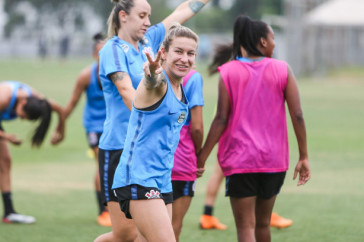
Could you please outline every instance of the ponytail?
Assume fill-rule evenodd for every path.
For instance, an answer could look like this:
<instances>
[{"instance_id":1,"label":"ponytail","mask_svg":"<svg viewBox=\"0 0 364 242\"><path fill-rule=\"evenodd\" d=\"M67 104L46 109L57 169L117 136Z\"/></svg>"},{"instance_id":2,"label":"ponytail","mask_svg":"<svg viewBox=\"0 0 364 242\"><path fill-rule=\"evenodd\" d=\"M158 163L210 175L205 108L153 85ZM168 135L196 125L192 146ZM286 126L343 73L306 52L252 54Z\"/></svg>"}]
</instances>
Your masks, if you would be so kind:
<instances>
[{"instance_id":1,"label":"ponytail","mask_svg":"<svg viewBox=\"0 0 364 242\"><path fill-rule=\"evenodd\" d=\"M217 68L222 65L231 60L232 60L233 54L232 56L233 50L233 45L231 42L230 44L220 45L216 46L215 51L215 52L212 63L209 65L208 70L209 74L212 75L216 73L217 72Z\"/></svg>"},{"instance_id":2,"label":"ponytail","mask_svg":"<svg viewBox=\"0 0 364 242\"><path fill-rule=\"evenodd\" d=\"M109 16L107 21L108 29L108 37L109 39L116 35L118 35L118 31L121 26L120 27L119 13L120 11L124 11L128 14L129 14L132 7L134 7L134 0L111 0L111 2L115 3L115 5L112 10Z\"/></svg>"},{"instance_id":3,"label":"ponytail","mask_svg":"<svg viewBox=\"0 0 364 242\"><path fill-rule=\"evenodd\" d=\"M45 99L41 99L34 97L30 97L26 98L27 102L24 106L23 110L27 115L29 120L35 120L40 119L40 122L37 128L36 128L32 137L32 146L34 146L39 147L42 143L48 130L51 119L51 114L52 110L50 105L48 101Z\"/></svg>"},{"instance_id":4,"label":"ponytail","mask_svg":"<svg viewBox=\"0 0 364 242\"><path fill-rule=\"evenodd\" d=\"M257 46L259 43L261 37L266 38L269 31L267 24L262 21L256 20L252 20L249 16L239 15L235 21L234 26L234 35L232 44L224 45L220 45L216 47L215 52L212 63L210 64L208 69L210 74L211 75L217 72L217 67L229 61L244 56L241 50L241 46L249 55L260 56L264 56L259 50Z\"/></svg>"},{"instance_id":5,"label":"ponytail","mask_svg":"<svg viewBox=\"0 0 364 242\"><path fill-rule=\"evenodd\" d=\"M263 54L258 50L257 45L259 44L260 38L267 38L268 28L267 24L263 22L258 20L254 20L247 16L241 15L237 17L237 18L234 24L234 37L233 52L234 58L238 57L242 57L242 55L240 47L242 46L250 55L259 56L263 56Z\"/></svg>"}]
</instances>

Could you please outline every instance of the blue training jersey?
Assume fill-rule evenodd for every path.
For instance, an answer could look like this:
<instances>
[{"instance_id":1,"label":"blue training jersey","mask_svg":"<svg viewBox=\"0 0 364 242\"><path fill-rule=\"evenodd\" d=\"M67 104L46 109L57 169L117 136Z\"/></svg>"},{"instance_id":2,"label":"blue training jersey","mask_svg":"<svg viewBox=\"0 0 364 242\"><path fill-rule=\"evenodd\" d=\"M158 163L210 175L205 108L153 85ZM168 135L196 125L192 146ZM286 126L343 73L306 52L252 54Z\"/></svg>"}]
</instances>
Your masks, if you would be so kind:
<instances>
[{"instance_id":1,"label":"blue training jersey","mask_svg":"<svg viewBox=\"0 0 364 242\"><path fill-rule=\"evenodd\" d=\"M90 82L87 89L85 90L87 98L86 103L84 108L83 119L83 124L87 132L96 132L100 133L103 131L103 127L106 116L106 109L104 97L103 92L100 86L98 81L97 62L92 65L91 73Z\"/></svg>"},{"instance_id":2,"label":"blue training jersey","mask_svg":"<svg viewBox=\"0 0 364 242\"><path fill-rule=\"evenodd\" d=\"M108 75L117 72L127 72L131 79L133 87L136 89L144 74L143 67L143 63L147 61L145 54L147 51L154 59L154 54L157 53L164 38L165 34L164 24L160 23L149 28L143 39L139 43L139 52L129 43L115 36L106 43L99 53L99 74L103 89L106 106L106 119L104 123L104 128L103 133L100 139L99 147L104 150L118 150L123 149L127 130L130 113L130 111L125 104L116 87L112 81L108 77Z\"/></svg>"},{"instance_id":3,"label":"blue training jersey","mask_svg":"<svg viewBox=\"0 0 364 242\"><path fill-rule=\"evenodd\" d=\"M189 103L189 110L196 106L204 106L203 91L203 79L200 73L196 72L194 72L188 79L184 78L183 84L183 88ZM190 116L190 112L187 119L185 125L189 125L191 117Z\"/></svg>"},{"instance_id":4,"label":"blue training jersey","mask_svg":"<svg viewBox=\"0 0 364 242\"><path fill-rule=\"evenodd\" d=\"M21 89L22 89L30 96L32 96L32 92L30 88L30 87L25 84L15 81L5 81L7 82L2 82L4 83L11 86L12 90L11 99L9 104L6 108L6 109L0 112L0 121L5 120L11 120L17 118L17 116L15 110L14 110L16 102L18 90Z\"/></svg>"},{"instance_id":5,"label":"blue training jersey","mask_svg":"<svg viewBox=\"0 0 364 242\"><path fill-rule=\"evenodd\" d=\"M133 184L137 184L146 187L152 187L157 188L163 193L167 193L172 192L171 173L173 165L174 153L178 144L180 135L180 131L186 120L188 113L188 103L183 103L175 96L168 77L164 71L167 78L167 89L165 97L157 109L150 111L145 111L137 109L133 107L130 118L124 150L121 156L120 161L116 170L112 189L127 186ZM183 91L186 102L187 100Z\"/></svg>"}]
</instances>

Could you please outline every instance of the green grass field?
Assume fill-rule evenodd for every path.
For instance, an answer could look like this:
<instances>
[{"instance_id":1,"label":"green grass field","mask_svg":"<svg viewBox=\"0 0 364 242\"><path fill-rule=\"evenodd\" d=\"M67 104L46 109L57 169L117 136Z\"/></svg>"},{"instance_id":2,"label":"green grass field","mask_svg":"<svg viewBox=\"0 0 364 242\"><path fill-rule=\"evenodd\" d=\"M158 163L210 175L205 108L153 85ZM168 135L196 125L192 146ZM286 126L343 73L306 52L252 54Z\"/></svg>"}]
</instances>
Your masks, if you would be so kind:
<instances>
[{"instance_id":1,"label":"green grass field","mask_svg":"<svg viewBox=\"0 0 364 242\"><path fill-rule=\"evenodd\" d=\"M293 169L297 160L297 147L291 126L289 126L291 163L282 191L277 200L274 210L283 216L293 219L293 225L286 229L272 229L272 241L302 242L313 241L323 242L328 241L364 241L364 211L363 207L364 195L364 161L364 69L352 68L330 73L326 76L299 80L302 103L307 128L309 152L313 178L303 187L296 187L296 181L292 181ZM87 146L86 138L82 123L83 99L67 122L67 137L59 146L51 146L49 134L41 149L31 149L29 140L31 135L32 123L20 121L2 123L7 132L15 133L27 141L20 147L11 146L13 162L12 171L13 196L15 207L19 212L36 216L37 222L31 225L10 225L0 223L0 242L33 241L61 242L68 241L92 241L100 234L111 230L96 224L97 207L93 186L93 177L95 170L95 161L86 156ZM88 59L70 60L62 63L55 60L48 60L44 62L29 60L0 60L0 80L18 80L29 84L47 96L64 105L70 96L77 76L80 70L92 61ZM204 193L208 178L216 161L214 152L207 162L207 170L203 178L198 180L195 197L185 218L181 241L204 241L208 242L221 241L236 241L236 232L228 198L224 198L224 189L222 185L215 209L215 214L230 227L225 231L203 231L198 228L198 223L202 210L204 199ZM217 98L217 77L208 78L204 67L197 66L205 78L204 85L205 105L204 110L205 134L211 123ZM55 124L53 119L52 131Z\"/></svg>"}]
</instances>

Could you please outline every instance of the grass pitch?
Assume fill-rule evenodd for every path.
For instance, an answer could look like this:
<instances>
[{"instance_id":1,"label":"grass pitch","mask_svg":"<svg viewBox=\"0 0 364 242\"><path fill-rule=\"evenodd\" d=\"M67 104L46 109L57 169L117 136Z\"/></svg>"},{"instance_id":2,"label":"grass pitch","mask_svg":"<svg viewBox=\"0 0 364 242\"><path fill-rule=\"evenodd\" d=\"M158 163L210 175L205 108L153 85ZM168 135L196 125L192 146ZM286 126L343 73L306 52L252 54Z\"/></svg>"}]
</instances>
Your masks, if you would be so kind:
<instances>
[{"instance_id":1,"label":"grass pitch","mask_svg":"<svg viewBox=\"0 0 364 242\"><path fill-rule=\"evenodd\" d=\"M291 126L289 126L291 163L284 185L273 210L283 216L293 219L293 225L286 229L272 229L272 241L292 241L296 242L317 241L321 242L330 241L363 241L364 211L363 207L364 193L364 167L363 163L364 151L364 69L352 68L330 73L326 76L307 79L299 79L299 86L307 129L309 153L312 171L312 178L304 187L296 187L296 181L292 181L293 171L298 155L296 143ZM82 124L84 97L67 122L66 138L59 146L50 146L50 134L41 149L30 149L30 141L33 124L29 122L16 121L2 124L7 132L15 133L26 141L19 147L11 146L13 162L12 171L13 198L17 211L35 216L38 222L31 225L10 225L0 223L0 241L8 242L23 241L36 242L91 241L102 233L111 229L98 226L96 222L97 210L93 182L96 162L86 156L87 146L86 136ZM61 61L51 60L43 62L31 60L0 60L1 80L18 80L29 84L47 96L65 105L72 92L75 81L80 70L93 61L89 59ZM224 186L221 187L214 213L229 228L225 231L203 231L198 228L199 219L203 208L205 187L216 161L216 153L213 153L207 162L207 170L204 176L198 180L195 197L185 218L180 241L236 241L236 232L229 201L224 195ZM204 66L198 66L198 70L203 74L205 102L204 112L205 134L207 134L212 119L217 98L217 77L208 77ZM54 115L51 130L52 132L56 123Z\"/></svg>"}]
</instances>

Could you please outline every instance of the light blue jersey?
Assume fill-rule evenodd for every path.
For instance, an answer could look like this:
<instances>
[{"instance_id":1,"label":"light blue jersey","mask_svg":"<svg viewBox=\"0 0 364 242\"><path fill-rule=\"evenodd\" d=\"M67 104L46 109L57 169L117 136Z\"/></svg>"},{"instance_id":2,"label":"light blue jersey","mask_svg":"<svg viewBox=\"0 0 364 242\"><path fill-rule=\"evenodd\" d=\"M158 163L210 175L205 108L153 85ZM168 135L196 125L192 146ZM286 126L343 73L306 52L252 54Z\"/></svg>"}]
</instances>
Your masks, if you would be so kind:
<instances>
[{"instance_id":1,"label":"light blue jersey","mask_svg":"<svg viewBox=\"0 0 364 242\"><path fill-rule=\"evenodd\" d=\"M173 165L174 153L178 144L180 135L180 131L186 120L188 113L188 103L184 103L177 99L174 93L169 80L164 71L167 78L167 90L164 98L159 107L151 111L143 111L133 107L130 119L124 150L121 156L120 161L116 170L112 189L115 189L133 184L137 184L146 187L153 187L157 188L163 193L167 193L172 192L171 173ZM186 102L187 100L183 91Z\"/></svg>"},{"instance_id":2,"label":"light blue jersey","mask_svg":"<svg viewBox=\"0 0 364 242\"><path fill-rule=\"evenodd\" d=\"M12 93L10 102L7 108L4 110L0 112L0 121L5 120L11 120L17 118L17 116L14 109L16 104L17 94L19 89L23 89L28 95L28 96L32 96L32 92L30 88L30 87L25 84L15 81L5 81L7 82L2 82L12 87Z\"/></svg>"},{"instance_id":3,"label":"light blue jersey","mask_svg":"<svg viewBox=\"0 0 364 242\"><path fill-rule=\"evenodd\" d=\"M203 79L201 75L201 74L195 71L191 70L189 74L183 79L183 88L188 100L189 104L189 110L196 106L204 106L203 91ZM190 121L190 114L189 114L186 122L185 125L189 125Z\"/></svg>"},{"instance_id":4,"label":"light blue jersey","mask_svg":"<svg viewBox=\"0 0 364 242\"><path fill-rule=\"evenodd\" d=\"M112 81L108 77L108 75L117 72L127 72L131 79L133 87L136 89L144 75L143 64L147 59L144 53L148 52L153 58L155 53L157 53L165 35L165 29L163 24L160 23L149 28L143 40L139 41L139 52L129 43L122 40L116 36L109 40L106 43L99 53L99 74L103 89L106 106L106 119L104 123L104 129L100 141L99 147L104 150L118 150L123 149L127 130L130 113L130 111L125 104L116 87Z\"/></svg>"},{"instance_id":5,"label":"light blue jersey","mask_svg":"<svg viewBox=\"0 0 364 242\"><path fill-rule=\"evenodd\" d=\"M83 124L87 132L88 133L93 132L102 133L103 129L103 125L106 117L106 111L105 102L102 89L101 88L97 76L98 76L97 69L97 61L92 66L91 73L90 82L85 92L87 97L83 115Z\"/></svg>"}]
</instances>

